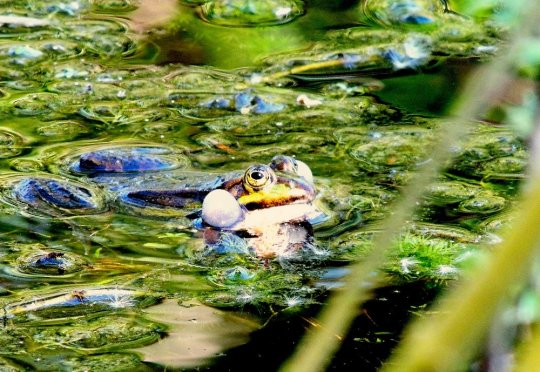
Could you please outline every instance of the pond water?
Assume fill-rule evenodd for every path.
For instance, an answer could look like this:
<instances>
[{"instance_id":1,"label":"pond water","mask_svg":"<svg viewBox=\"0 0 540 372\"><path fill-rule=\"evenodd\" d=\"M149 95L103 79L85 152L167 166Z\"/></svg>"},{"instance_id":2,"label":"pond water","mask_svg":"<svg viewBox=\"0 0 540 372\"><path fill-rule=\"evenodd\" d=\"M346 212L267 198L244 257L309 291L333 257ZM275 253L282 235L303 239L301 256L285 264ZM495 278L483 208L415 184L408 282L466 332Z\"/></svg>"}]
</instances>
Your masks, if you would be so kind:
<instances>
[{"instance_id":1,"label":"pond water","mask_svg":"<svg viewBox=\"0 0 540 372\"><path fill-rule=\"evenodd\" d=\"M275 369L289 356L331 291L338 290L349 262L376 248L370 243L404 184L430 159L433 129L445 124L442 116L471 66L494 55L501 37L499 28L451 13L438 1L320 1L278 0L256 1L0 0L0 297L3 325L0 331L0 366L6 370L158 370L177 368L204 370ZM376 369L390 352L407 320L423 307L488 245L499 240L498 231L513 217L509 211L525 170L528 155L524 143L508 130L493 124L476 123L470 139L455 146L456 157L427 191L414 220L405 226L383 268L373 279L374 297L363 306L331 369ZM279 207L278 223L239 229L217 228L202 207L202 198L217 187L232 190L252 164L269 164L278 175L279 193L247 194L238 198L246 217ZM295 167L309 166L314 177L289 173L276 165L276 155L293 156ZM259 170L250 174L255 184L262 176Z\"/></svg>"}]
</instances>

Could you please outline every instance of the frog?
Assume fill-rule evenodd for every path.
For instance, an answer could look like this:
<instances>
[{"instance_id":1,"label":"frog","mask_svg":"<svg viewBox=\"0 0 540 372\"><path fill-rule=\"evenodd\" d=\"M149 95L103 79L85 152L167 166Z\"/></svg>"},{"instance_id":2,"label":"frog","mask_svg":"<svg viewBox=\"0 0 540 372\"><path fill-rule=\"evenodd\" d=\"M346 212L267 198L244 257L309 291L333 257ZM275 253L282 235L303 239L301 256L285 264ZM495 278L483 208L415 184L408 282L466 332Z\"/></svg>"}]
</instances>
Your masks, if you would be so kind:
<instances>
[{"instance_id":1,"label":"frog","mask_svg":"<svg viewBox=\"0 0 540 372\"><path fill-rule=\"evenodd\" d=\"M280 217L273 217L276 223L296 220L303 217L303 212L309 213L310 206L316 195L312 173L307 164L290 156L280 155L274 156L268 164L253 164L244 171L221 174L194 172L184 168L175 170L175 166L163 151L136 148L128 149L118 149L91 151L80 155L70 168L73 172L87 175L91 181L108 185L109 189L119 191L119 197L123 202L141 206L163 208L169 207L190 209L190 206L202 203L200 214L205 225L231 230L247 229L256 225L255 218L270 218L270 214L261 212L280 212Z\"/></svg>"},{"instance_id":2,"label":"frog","mask_svg":"<svg viewBox=\"0 0 540 372\"><path fill-rule=\"evenodd\" d=\"M267 164L251 164L244 172L234 172L218 175L201 174L197 172L180 171L181 176L175 178L185 177L183 184L177 184L172 188L146 188L134 190L130 188L120 193L119 197L125 203L145 208L174 208L194 210L186 215L193 220L193 224L202 234L206 247L212 251L231 252L240 236L240 245L247 247L245 251L263 258L271 258L297 251L307 243L312 242L313 232L312 225L325 219L324 214L318 210L314 203L317 194L312 173L308 165L300 160L284 155L277 155ZM113 160L94 153L81 156L78 167L102 170L107 169L114 173L124 169L118 159ZM126 157L125 164L128 168L140 170L140 165L135 166L132 157ZM144 163L164 166L162 162L148 160ZM150 178L149 185L153 184L155 176Z\"/></svg>"},{"instance_id":3,"label":"frog","mask_svg":"<svg viewBox=\"0 0 540 372\"><path fill-rule=\"evenodd\" d=\"M305 163L287 156L280 155L274 157L269 165L259 164L250 166L241 177L236 177L224 183L222 188L214 189L206 195L202 203L201 215L202 221L205 226L204 236L206 244L215 251L229 251L231 246L244 247L244 253L252 251L259 257L266 259L289 256L312 244L313 240L313 232L312 225L324 215L313 204L316 194L311 171ZM243 236L240 242L231 237L232 233L234 237Z\"/></svg>"},{"instance_id":4,"label":"frog","mask_svg":"<svg viewBox=\"0 0 540 372\"><path fill-rule=\"evenodd\" d=\"M62 178L58 175L37 175L29 177L16 176L17 180L12 182L12 198L41 213L54 217L97 214L113 209L123 213L154 217L185 217L192 221L194 227L203 233L206 242L211 245L219 241L220 232L227 232L250 238L263 240L259 246L273 246L272 239L278 239L288 246L289 237L298 245L312 236L312 225L325 218L314 204L317 195L312 172L307 164L295 158L284 155L274 156L268 164L259 163L248 166L246 170L221 174L189 170L189 160L162 147L142 146L120 146L85 149L68 160L66 170L75 180Z\"/></svg>"},{"instance_id":5,"label":"frog","mask_svg":"<svg viewBox=\"0 0 540 372\"><path fill-rule=\"evenodd\" d=\"M305 163L288 156L279 155L274 157L269 164L256 164L249 167L241 177L235 177L223 183L221 187L211 191L205 197L202 203L201 217L204 223L212 227L230 230L253 230L259 227L289 222L297 222L305 220L317 214L312 205L316 194L311 171Z\"/></svg>"}]
</instances>

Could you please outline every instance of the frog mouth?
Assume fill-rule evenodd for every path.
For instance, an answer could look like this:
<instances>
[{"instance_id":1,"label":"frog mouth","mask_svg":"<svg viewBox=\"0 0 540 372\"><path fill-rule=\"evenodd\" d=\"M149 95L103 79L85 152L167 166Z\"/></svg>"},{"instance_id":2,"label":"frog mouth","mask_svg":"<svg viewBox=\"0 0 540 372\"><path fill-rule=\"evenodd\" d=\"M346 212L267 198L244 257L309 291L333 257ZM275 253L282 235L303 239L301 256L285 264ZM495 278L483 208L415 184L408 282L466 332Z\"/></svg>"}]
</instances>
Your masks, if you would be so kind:
<instances>
[{"instance_id":1,"label":"frog mouth","mask_svg":"<svg viewBox=\"0 0 540 372\"><path fill-rule=\"evenodd\" d=\"M249 211L254 211L258 209L264 209L271 208L293 204L307 204L314 198L315 194L314 190L306 186L293 188L291 185L279 184L274 186L271 188L249 193L238 198L238 203L244 207Z\"/></svg>"},{"instance_id":2,"label":"frog mouth","mask_svg":"<svg viewBox=\"0 0 540 372\"><path fill-rule=\"evenodd\" d=\"M244 213L243 219L225 229L230 230L264 230L265 226L276 225L287 223L298 223L312 219L316 219L322 213L314 206L310 203L299 203L295 204L290 204L248 211Z\"/></svg>"}]
</instances>

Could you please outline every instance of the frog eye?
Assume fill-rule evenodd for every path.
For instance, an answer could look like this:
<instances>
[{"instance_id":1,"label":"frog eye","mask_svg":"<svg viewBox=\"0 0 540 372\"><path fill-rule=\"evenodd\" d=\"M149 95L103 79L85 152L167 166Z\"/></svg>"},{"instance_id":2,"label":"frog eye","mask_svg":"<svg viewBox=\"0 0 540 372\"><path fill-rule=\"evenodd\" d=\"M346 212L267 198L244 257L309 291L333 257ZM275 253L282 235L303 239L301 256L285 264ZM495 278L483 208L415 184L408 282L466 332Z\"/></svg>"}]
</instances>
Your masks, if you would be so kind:
<instances>
[{"instance_id":1,"label":"frog eye","mask_svg":"<svg viewBox=\"0 0 540 372\"><path fill-rule=\"evenodd\" d=\"M245 189L251 192L258 191L263 189L275 183L277 178L274 172L269 166L265 165L255 165L248 168L244 175L243 180L243 185Z\"/></svg>"}]
</instances>

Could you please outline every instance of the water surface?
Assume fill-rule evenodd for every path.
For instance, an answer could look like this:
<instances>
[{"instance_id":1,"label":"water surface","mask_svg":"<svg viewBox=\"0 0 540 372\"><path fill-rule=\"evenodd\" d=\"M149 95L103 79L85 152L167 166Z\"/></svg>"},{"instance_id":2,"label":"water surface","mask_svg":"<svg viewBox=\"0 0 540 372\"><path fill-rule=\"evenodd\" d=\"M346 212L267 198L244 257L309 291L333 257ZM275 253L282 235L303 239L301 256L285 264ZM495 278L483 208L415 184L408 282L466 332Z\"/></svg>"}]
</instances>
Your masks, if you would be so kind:
<instances>
[{"instance_id":1,"label":"water surface","mask_svg":"<svg viewBox=\"0 0 540 372\"><path fill-rule=\"evenodd\" d=\"M13 369L95 370L189 368L275 370L290 353L331 291L339 289L348 262L372 250L371 239L403 186L430 158L433 128L445 124L441 118L467 70L481 59L489 59L497 49L497 38L490 26L432 9L433 13L384 13L388 2L320 1L269 1L267 5L246 1L232 10L219 8L230 2L164 1L57 1L2 2L0 10L0 298L4 311L0 340L0 364ZM456 147L457 157L427 192L415 218L396 241L396 249L370 285L378 288L363 309L331 367L336 370L378 367L394 345L405 322L481 251L480 244L497 242L499 228L512 218L509 212L529 155L522 141L496 125L478 124L469 141ZM311 166L319 193L316 205L325 213L314 225L314 239L297 255L263 260L252 253L243 237L225 233L220 249L208 250L195 218L201 204L193 203L174 208L143 205L129 193L142 189L174 189L179 184L209 184L229 171L242 171L254 163L267 163L278 154L293 156ZM114 157L104 165L95 165L88 154Z\"/></svg>"}]
</instances>

